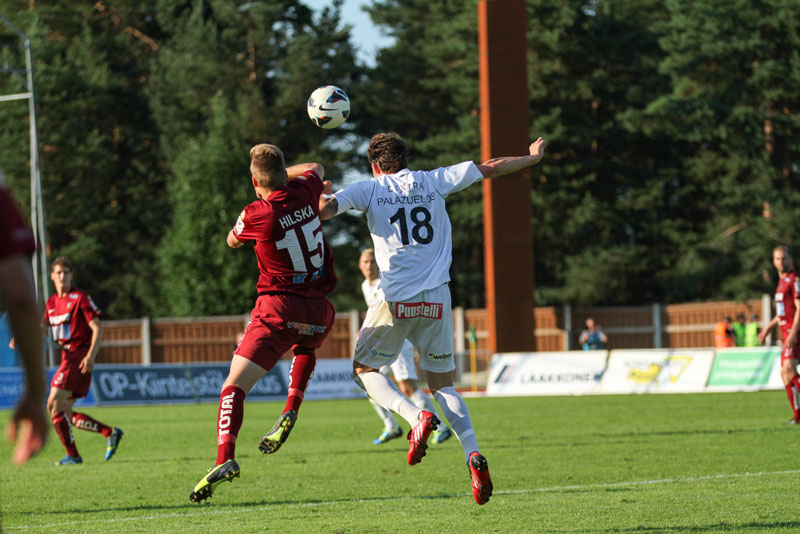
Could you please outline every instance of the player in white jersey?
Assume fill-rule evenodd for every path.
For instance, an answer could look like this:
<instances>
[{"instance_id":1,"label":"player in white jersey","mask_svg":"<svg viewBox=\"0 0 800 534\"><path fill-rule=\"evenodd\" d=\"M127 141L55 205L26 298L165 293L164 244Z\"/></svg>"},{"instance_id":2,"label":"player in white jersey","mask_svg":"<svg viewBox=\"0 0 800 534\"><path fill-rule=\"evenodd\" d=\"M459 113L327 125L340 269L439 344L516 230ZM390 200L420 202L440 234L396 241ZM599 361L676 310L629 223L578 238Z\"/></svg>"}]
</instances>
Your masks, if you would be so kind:
<instances>
[{"instance_id":1,"label":"player in white jersey","mask_svg":"<svg viewBox=\"0 0 800 534\"><path fill-rule=\"evenodd\" d=\"M398 135L384 133L373 136L368 147L368 157L373 175L372 179L354 183L333 195L325 195L320 198L321 219L327 219L352 208L365 212L374 245L376 260L381 273L380 287L385 298L369 308L361 330L354 354L354 379L378 404L400 415L413 427L408 436L410 444L407 460L413 466L426 454L428 436L440 425L434 414L420 409L399 392L388 378L380 374L379 369L395 360L406 338L419 349L420 367L426 374L425 378L442 411L462 445L471 477L475 501L480 505L488 502L493 488L486 459L480 452L466 405L453 387L454 353L453 322L448 281L452 256L451 229L444 198L482 179L508 175L537 164L543 158L546 142L541 138L530 144L528 156L495 158L477 166L471 161L429 171L410 171L407 167L408 148Z\"/></svg>"},{"instance_id":2,"label":"player in white jersey","mask_svg":"<svg viewBox=\"0 0 800 534\"><path fill-rule=\"evenodd\" d=\"M414 347L409 341L405 340L398 357L393 363L380 368L380 373L386 376L393 376L400 391L422 410L426 410L440 416L430 398L419 389L417 382L418 378L414 362ZM379 285L379 272L375 258L373 249L366 249L361 252L359 260L359 268L364 278L361 288L367 305L370 306L383 300ZM384 424L384 430L373 442L376 446L402 435L402 430L395 420L391 412L378 404L370 398L371 403ZM432 441L437 444L444 442L453 435L446 425L433 434Z\"/></svg>"}]
</instances>

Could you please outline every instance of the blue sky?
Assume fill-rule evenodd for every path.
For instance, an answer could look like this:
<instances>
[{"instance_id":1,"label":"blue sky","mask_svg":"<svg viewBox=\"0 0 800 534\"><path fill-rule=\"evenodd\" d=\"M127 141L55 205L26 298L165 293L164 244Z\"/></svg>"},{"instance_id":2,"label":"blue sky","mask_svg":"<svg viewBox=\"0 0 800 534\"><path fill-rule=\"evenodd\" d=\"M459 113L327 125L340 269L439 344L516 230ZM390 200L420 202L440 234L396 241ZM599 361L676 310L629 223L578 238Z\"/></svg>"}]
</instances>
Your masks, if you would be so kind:
<instances>
[{"instance_id":1,"label":"blue sky","mask_svg":"<svg viewBox=\"0 0 800 534\"><path fill-rule=\"evenodd\" d=\"M376 50L391 44L391 39L382 35L377 26L373 25L368 14L360 9L363 4L369 4L370 0L345 0L342 7L342 21L353 26L352 35L353 42L359 51L358 58L372 66ZM332 6L332 0L304 0L304 3L314 10L319 11L326 6Z\"/></svg>"}]
</instances>

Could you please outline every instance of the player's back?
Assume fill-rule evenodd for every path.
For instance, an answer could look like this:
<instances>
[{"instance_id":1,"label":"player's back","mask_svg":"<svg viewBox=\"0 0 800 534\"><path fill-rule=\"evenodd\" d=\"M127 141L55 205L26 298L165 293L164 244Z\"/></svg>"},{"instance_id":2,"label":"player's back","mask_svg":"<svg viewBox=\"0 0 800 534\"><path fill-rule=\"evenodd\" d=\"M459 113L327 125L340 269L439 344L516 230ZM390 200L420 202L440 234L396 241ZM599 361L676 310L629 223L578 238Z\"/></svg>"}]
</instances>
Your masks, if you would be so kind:
<instances>
[{"instance_id":1,"label":"player's back","mask_svg":"<svg viewBox=\"0 0 800 534\"><path fill-rule=\"evenodd\" d=\"M272 192L267 199L258 200L245 207L234 230L236 237L242 241L254 240L260 274L257 286L259 294L284 292L312 297L328 295L336 283L332 252L323 238L318 205L323 183L316 174L310 171L303 176L290 181L284 186Z\"/></svg>"},{"instance_id":2,"label":"player's back","mask_svg":"<svg viewBox=\"0 0 800 534\"><path fill-rule=\"evenodd\" d=\"M365 211L374 244L376 261L381 273L380 286L388 301L400 301L427 289L431 289L449 281L449 269L451 261L451 224L446 210L445 199L451 193L462 190L483 177L472 162L465 162L458 165L427 171L412 171L405 169L393 174L384 174L367 181L354 184L335 194L345 209L353 208Z\"/></svg>"}]
</instances>

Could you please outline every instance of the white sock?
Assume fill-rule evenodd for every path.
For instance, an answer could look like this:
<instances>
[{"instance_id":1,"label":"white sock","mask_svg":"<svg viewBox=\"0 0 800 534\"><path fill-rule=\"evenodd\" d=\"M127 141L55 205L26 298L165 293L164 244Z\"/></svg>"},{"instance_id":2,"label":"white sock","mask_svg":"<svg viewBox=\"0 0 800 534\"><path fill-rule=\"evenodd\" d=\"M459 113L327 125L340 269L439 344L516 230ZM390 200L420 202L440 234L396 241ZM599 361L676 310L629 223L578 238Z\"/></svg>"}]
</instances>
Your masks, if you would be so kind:
<instances>
[{"instance_id":1,"label":"white sock","mask_svg":"<svg viewBox=\"0 0 800 534\"><path fill-rule=\"evenodd\" d=\"M408 400L396 387L391 380L377 372L370 371L359 374L354 380L377 404L393 412L398 414L406 420L412 428L419 421L422 411Z\"/></svg>"},{"instance_id":2,"label":"white sock","mask_svg":"<svg viewBox=\"0 0 800 534\"><path fill-rule=\"evenodd\" d=\"M445 387L434 393L436 400L439 405L442 412L449 423L451 428L458 438L462 445L465 455L466 462L468 461L470 453L479 451L477 440L471 421L466 404L453 387Z\"/></svg>"},{"instance_id":3,"label":"white sock","mask_svg":"<svg viewBox=\"0 0 800 534\"><path fill-rule=\"evenodd\" d=\"M421 389L416 389L409 398L415 405L421 409L435 414L440 421L444 424L445 419L442 416L429 396L425 395ZM440 425L439 430L443 429Z\"/></svg>"},{"instance_id":4,"label":"white sock","mask_svg":"<svg viewBox=\"0 0 800 534\"><path fill-rule=\"evenodd\" d=\"M375 409L376 412L383 422L387 432L394 432L399 427L395 420L390 411L385 409L370 398L369 399L368 399Z\"/></svg>"}]
</instances>

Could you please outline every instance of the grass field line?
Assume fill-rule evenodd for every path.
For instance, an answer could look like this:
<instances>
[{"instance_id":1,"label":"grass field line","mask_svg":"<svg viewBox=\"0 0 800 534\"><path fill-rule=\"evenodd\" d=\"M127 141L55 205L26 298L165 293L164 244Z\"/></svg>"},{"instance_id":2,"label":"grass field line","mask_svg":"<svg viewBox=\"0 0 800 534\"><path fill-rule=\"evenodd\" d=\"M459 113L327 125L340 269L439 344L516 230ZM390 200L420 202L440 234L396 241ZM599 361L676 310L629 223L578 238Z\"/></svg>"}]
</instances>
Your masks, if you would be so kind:
<instances>
[{"instance_id":1,"label":"grass field line","mask_svg":"<svg viewBox=\"0 0 800 534\"><path fill-rule=\"evenodd\" d=\"M462 493L419 496L407 496L333 500L312 502L280 503L258 506L251 506L218 510L201 510L179 513L170 513L81 521L62 522L36 525L5 526L5 530L23 530L43 528L55 528L67 526L107 524L135 521L142 521L217 515L238 514L249 512L265 512L278 506L301 507L333 506L342 504L347 505L366 503L451 498L460 498L471 494ZM690 477L682 477L594 484L554 486L550 487L495 491L493 496L512 495L611 488L619 488L677 483L687 483L752 477L793 475L800 474L800 470L784 470L783 471L753 472L720 474Z\"/></svg>"},{"instance_id":2,"label":"grass field line","mask_svg":"<svg viewBox=\"0 0 800 534\"><path fill-rule=\"evenodd\" d=\"M594 489L630 487L674 483L687 483L738 478L778 475L785 475L800 474L800 470L786 470L782 471L756 472L721 474L692 477L683 477L659 479L636 481L626 481L614 483L604 483L581 485L568 485L543 488L499 491L493 493L494 495L507 494L507 495L532 493Z\"/></svg>"}]
</instances>

